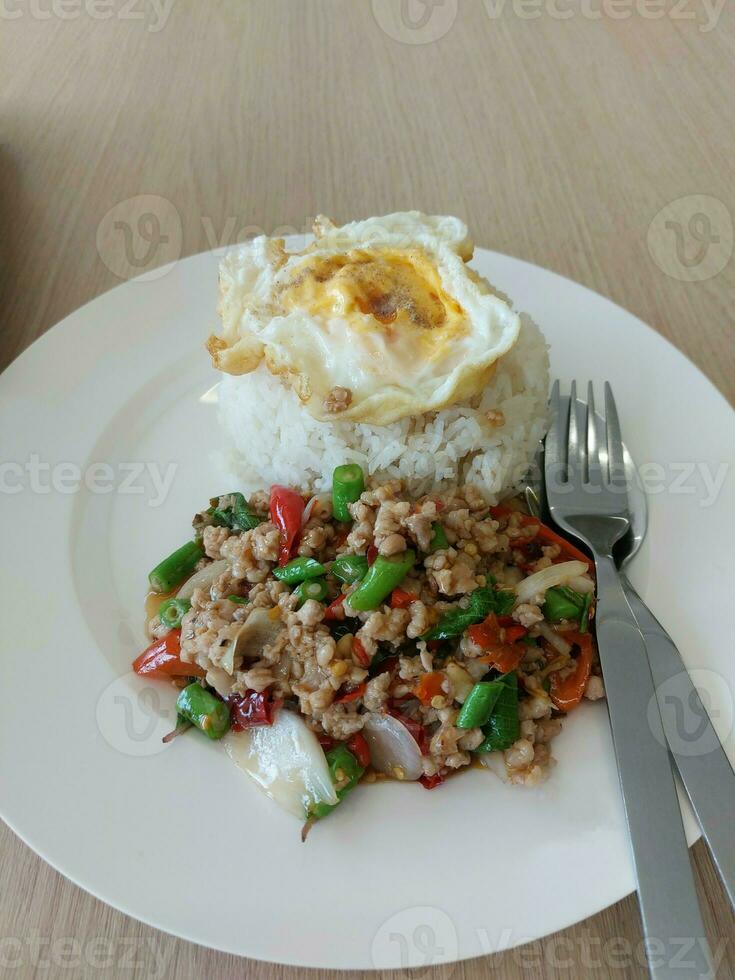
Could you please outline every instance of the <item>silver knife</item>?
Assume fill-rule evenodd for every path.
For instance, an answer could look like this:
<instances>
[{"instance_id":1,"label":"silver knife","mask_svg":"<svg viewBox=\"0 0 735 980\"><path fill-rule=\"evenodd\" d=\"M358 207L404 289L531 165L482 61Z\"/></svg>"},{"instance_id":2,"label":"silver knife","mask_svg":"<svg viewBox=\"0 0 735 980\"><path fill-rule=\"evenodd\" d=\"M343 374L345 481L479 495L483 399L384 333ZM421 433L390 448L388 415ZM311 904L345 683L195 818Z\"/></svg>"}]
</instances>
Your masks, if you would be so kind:
<instances>
[{"instance_id":1,"label":"silver knife","mask_svg":"<svg viewBox=\"0 0 735 980\"><path fill-rule=\"evenodd\" d=\"M623 577L626 596L645 639L651 670L656 688L661 720L668 745L731 904L735 908L735 774L676 645L627 580Z\"/></svg>"}]
</instances>

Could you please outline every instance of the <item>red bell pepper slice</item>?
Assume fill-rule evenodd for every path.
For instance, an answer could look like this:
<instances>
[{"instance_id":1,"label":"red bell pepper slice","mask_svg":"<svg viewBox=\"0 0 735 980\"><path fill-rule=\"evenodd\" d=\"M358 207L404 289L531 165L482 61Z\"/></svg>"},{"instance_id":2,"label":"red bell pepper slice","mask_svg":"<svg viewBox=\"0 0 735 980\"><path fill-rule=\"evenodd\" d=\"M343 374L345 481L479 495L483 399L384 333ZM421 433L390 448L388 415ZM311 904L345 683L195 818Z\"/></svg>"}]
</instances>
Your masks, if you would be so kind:
<instances>
[{"instance_id":1,"label":"red bell pepper slice","mask_svg":"<svg viewBox=\"0 0 735 980\"><path fill-rule=\"evenodd\" d=\"M497 648L490 653L482 657L478 658L480 662L485 663L497 670L503 674L509 673L517 669L523 658L525 651L522 647L508 644Z\"/></svg>"},{"instance_id":2,"label":"red bell pepper slice","mask_svg":"<svg viewBox=\"0 0 735 980\"><path fill-rule=\"evenodd\" d=\"M180 643L181 629L169 631L162 639L155 641L137 657L132 666L136 674L161 679L176 677L199 677L204 676L204 670L194 663L183 663L180 658Z\"/></svg>"},{"instance_id":3,"label":"red bell pepper slice","mask_svg":"<svg viewBox=\"0 0 735 980\"><path fill-rule=\"evenodd\" d=\"M283 566L289 561L293 549L300 535L302 518L305 506L303 496L284 486L275 485L271 488L270 501L270 515L272 521L280 531L279 565Z\"/></svg>"},{"instance_id":4,"label":"red bell pepper slice","mask_svg":"<svg viewBox=\"0 0 735 980\"><path fill-rule=\"evenodd\" d=\"M430 706L432 699L436 696L442 696L444 692L442 685L446 675L441 671L434 671L429 673L422 675L413 693L424 706Z\"/></svg>"},{"instance_id":5,"label":"red bell pepper slice","mask_svg":"<svg viewBox=\"0 0 735 980\"><path fill-rule=\"evenodd\" d=\"M355 688L340 697L335 699L333 703L337 704L342 703L348 703L357 700L365 693L366 687L366 683L362 683Z\"/></svg>"},{"instance_id":6,"label":"red bell pepper slice","mask_svg":"<svg viewBox=\"0 0 735 980\"><path fill-rule=\"evenodd\" d=\"M562 679L557 673L552 673L550 680L550 695L553 702L558 709L565 712L570 711L581 702L591 671L593 659L593 648L591 634L564 633L565 640L580 648L574 671Z\"/></svg>"},{"instance_id":7,"label":"red bell pepper slice","mask_svg":"<svg viewBox=\"0 0 735 980\"><path fill-rule=\"evenodd\" d=\"M274 700L264 692L249 691L244 695L231 695L226 700L231 710L231 726L234 731L241 731L254 727L272 725L276 711L282 702Z\"/></svg>"},{"instance_id":8,"label":"red bell pepper slice","mask_svg":"<svg viewBox=\"0 0 735 980\"><path fill-rule=\"evenodd\" d=\"M404 609L411 605L418 597L414 594L407 591L397 586L390 595L390 606L394 609Z\"/></svg>"},{"instance_id":9,"label":"red bell pepper slice","mask_svg":"<svg viewBox=\"0 0 735 980\"><path fill-rule=\"evenodd\" d=\"M468 628L468 634L471 640L487 652L485 656L478 658L481 662L486 663L503 673L507 673L516 669L520 663L525 653L525 648L516 642L526 634L526 629L517 625L502 626L496 615L491 613L482 623L473 625Z\"/></svg>"},{"instance_id":10,"label":"red bell pepper slice","mask_svg":"<svg viewBox=\"0 0 735 980\"><path fill-rule=\"evenodd\" d=\"M341 621L345 619L345 615L343 606L345 598L345 595L340 595L330 603L326 608L324 614L323 619L327 621Z\"/></svg>"},{"instance_id":11,"label":"red bell pepper slice","mask_svg":"<svg viewBox=\"0 0 735 980\"><path fill-rule=\"evenodd\" d=\"M347 745L348 749L353 753L362 767L367 768L370 763L370 753L368 743L365 737L362 733L358 732L348 740Z\"/></svg>"}]
</instances>

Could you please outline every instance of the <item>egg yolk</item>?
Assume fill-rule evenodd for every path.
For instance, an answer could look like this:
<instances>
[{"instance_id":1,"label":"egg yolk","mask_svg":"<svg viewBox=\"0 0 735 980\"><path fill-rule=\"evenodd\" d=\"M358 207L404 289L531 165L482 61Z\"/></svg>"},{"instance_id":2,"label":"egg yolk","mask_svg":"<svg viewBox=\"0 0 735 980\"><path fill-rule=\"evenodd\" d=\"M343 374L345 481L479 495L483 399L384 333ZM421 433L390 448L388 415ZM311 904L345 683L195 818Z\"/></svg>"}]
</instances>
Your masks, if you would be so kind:
<instances>
[{"instance_id":1,"label":"egg yolk","mask_svg":"<svg viewBox=\"0 0 735 980\"><path fill-rule=\"evenodd\" d=\"M356 249L341 254L311 257L299 265L279 290L279 304L284 312L298 309L318 318L343 317L353 328L364 329L377 324L389 333L395 330L416 330L422 332L426 348L433 348L440 332L444 340L462 333L467 329L466 316L460 304L443 289L438 271L427 255L419 249L403 251Z\"/></svg>"}]
</instances>

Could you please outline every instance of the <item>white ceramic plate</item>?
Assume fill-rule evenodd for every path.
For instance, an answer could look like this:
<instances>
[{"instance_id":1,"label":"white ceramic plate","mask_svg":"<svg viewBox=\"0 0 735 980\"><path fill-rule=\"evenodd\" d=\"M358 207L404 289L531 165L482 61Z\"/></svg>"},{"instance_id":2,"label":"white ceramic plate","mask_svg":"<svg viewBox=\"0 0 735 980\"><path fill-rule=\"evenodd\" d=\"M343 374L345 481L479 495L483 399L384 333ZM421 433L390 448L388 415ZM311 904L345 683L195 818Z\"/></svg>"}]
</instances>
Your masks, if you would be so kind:
<instances>
[{"instance_id":1,"label":"white ceramic plate","mask_svg":"<svg viewBox=\"0 0 735 980\"><path fill-rule=\"evenodd\" d=\"M144 644L142 602L148 569L186 538L191 516L211 494L225 489L208 453L218 440L211 389L217 380L202 345L215 320L217 256L205 253L180 262L158 279L124 284L78 311L33 345L0 379L3 627L0 639L3 703L0 713L0 807L7 822L41 856L79 885L126 913L192 941L250 957L321 968L371 968L456 960L516 945L581 920L632 891L633 880L605 707L586 703L568 722L554 749L559 763L546 786L531 790L506 786L491 774L474 770L429 794L416 784L364 787L301 844L298 821L278 809L233 767L219 746L192 736L162 747L159 736L173 725L173 694L166 686L134 679L128 665ZM735 488L732 472L708 507L699 464L712 473L734 460L735 414L694 365L632 315L574 283L512 258L479 250L475 265L541 324L551 345L553 373L563 379L608 379L613 383L628 444L637 462L660 465L667 490L651 493L649 538L630 573L635 585L678 640L689 666L706 668L726 680L713 691L723 736L730 736L732 566ZM163 504L144 463L174 477Z\"/></svg>"}]
</instances>

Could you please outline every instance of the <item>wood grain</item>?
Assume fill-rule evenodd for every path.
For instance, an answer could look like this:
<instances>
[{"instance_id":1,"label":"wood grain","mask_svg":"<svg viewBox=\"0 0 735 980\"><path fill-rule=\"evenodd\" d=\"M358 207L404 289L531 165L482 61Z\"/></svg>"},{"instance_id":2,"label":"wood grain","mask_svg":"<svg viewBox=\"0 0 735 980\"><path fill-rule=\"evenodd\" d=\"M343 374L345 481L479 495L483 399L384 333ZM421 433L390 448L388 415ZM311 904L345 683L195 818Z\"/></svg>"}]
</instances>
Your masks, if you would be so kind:
<instances>
[{"instance_id":1,"label":"wood grain","mask_svg":"<svg viewBox=\"0 0 735 980\"><path fill-rule=\"evenodd\" d=\"M479 243L551 268L601 292L647 321L695 361L731 401L735 400L735 265L732 260L731 224L735 211L734 8L728 3L710 31L701 3L689 0L690 21L667 11L656 21L640 14L648 5L630 2L631 17L618 20L622 4L588 3L601 17L581 16L578 3L510 3L468 1L436 6L426 27L408 31L409 44L392 38L379 24L383 0L218 0L217 4L175 0L161 23L151 2L112 1L110 19L100 20L86 0L62 8L41 1L4 5L0 33L2 272L1 368L59 319L120 281L120 244L103 220L110 210L147 244L138 196L156 194L168 244L149 263L233 242L252 229L305 228L319 211L340 220L411 207L463 216ZM164 935L105 906L60 877L4 828L0 832L0 970L11 976L232 977L295 980L303 971L235 959ZM554 937L505 954L424 972L427 977L643 977L635 900L629 899ZM711 862L701 843L693 851L710 938L724 955L720 975L735 976L735 927ZM669 228L660 210L680 200ZM530 894L529 901L554 902L553 894ZM570 8L578 11L564 21L551 12ZM449 28L436 26L449 11Z\"/></svg>"}]
</instances>

